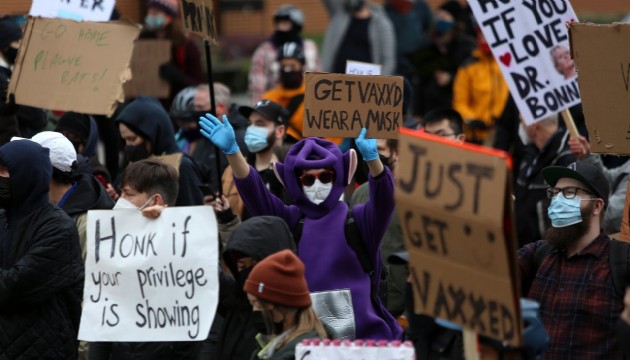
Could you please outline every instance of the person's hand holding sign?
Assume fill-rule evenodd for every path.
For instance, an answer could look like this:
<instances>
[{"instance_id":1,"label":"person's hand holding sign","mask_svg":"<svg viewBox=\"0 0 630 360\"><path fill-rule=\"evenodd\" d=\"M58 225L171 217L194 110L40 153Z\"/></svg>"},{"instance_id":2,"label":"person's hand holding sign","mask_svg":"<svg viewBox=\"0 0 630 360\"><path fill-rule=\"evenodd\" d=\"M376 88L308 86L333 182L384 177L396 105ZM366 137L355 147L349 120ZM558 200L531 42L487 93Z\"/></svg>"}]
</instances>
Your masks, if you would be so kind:
<instances>
[{"instance_id":1,"label":"person's hand holding sign","mask_svg":"<svg viewBox=\"0 0 630 360\"><path fill-rule=\"evenodd\" d=\"M249 173L249 166L244 158L236 141L235 133L233 128L224 114L223 118L223 122L211 114L207 113L206 115L199 118L200 120L201 134L209 140L226 154L235 176L240 179L246 177Z\"/></svg>"},{"instance_id":2,"label":"person's hand holding sign","mask_svg":"<svg viewBox=\"0 0 630 360\"><path fill-rule=\"evenodd\" d=\"M377 139L366 138L367 129L363 128L358 136L355 140L356 145L363 158L366 162L370 171L371 176L375 177L382 173L384 167L382 163L379 158L379 155L377 147Z\"/></svg>"}]
</instances>

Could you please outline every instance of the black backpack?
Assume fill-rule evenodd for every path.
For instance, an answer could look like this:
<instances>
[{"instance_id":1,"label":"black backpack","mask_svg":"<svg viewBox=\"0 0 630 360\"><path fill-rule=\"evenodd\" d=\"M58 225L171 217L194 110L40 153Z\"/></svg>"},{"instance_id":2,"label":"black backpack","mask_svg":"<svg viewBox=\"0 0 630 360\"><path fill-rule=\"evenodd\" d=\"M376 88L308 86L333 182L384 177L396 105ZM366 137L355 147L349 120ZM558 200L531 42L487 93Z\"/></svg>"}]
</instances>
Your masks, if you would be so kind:
<instances>
[{"instance_id":1,"label":"black backpack","mask_svg":"<svg viewBox=\"0 0 630 360\"><path fill-rule=\"evenodd\" d=\"M630 248L630 243L613 239L611 239L609 250L609 264L614 287L617 295L623 300L626 290L626 283L625 279L629 269L629 264L628 259ZM537 248L533 256L534 268L537 271L545 256L550 253L554 246L545 241L542 245Z\"/></svg>"},{"instance_id":2,"label":"black backpack","mask_svg":"<svg viewBox=\"0 0 630 360\"><path fill-rule=\"evenodd\" d=\"M370 258L368 250L361 236L358 226L355 221L352 214L352 208L349 208L344 227L344 231L346 240L351 249L355 252L364 272L369 275L371 287L371 299L378 310L378 303L383 304L386 308L387 300L388 273L380 258L381 264L380 285L379 285L375 267ZM302 235L304 223L304 218L301 218L293 234L294 239L297 247Z\"/></svg>"}]
</instances>

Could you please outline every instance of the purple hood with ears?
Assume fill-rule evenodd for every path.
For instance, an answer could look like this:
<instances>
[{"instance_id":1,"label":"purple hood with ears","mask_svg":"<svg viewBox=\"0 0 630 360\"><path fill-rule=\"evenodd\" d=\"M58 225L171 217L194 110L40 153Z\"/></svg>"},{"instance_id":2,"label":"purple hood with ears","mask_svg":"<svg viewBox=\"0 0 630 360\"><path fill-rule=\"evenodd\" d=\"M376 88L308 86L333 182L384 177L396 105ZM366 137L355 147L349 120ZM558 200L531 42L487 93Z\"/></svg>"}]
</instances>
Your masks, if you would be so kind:
<instances>
[{"instance_id":1,"label":"purple hood with ears","mask_svg":"<svg viewBox=\"0 0 630 360\"><path fill-rule=\"evenodd\" d=\"M294 202L307 217L317 219L327 214L340 200L356 168L356 155L354 149L342 154L337 145L329 141L317 138L306 138L293 145L287 154L284 163L275 163L274 172L287 191L293 197ZM302 169L318 169L321 168L332 168L336 174L331 193L321 204L317 205L311 202L304 193L299 179Z\"/></svg>"}]
</instances>

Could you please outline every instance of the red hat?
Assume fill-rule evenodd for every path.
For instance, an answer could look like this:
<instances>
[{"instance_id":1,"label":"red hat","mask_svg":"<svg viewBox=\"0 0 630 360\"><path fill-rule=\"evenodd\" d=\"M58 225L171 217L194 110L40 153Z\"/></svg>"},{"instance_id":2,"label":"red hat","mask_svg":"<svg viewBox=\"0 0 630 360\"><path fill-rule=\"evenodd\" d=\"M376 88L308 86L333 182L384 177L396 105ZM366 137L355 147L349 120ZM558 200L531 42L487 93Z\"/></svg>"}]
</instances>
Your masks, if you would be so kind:
<instances>
[{"instance_id":1,"label":"red hat","mask_svg":"<svg viewBox=\"0 0 630 360\"><path fill-rule=\"evenodd\" d=\"M295 308L307 308L312 304L308 289L304 275L304 266L300 259L290 250L283 250L267 257L255 265L247 279L244 286L244 291L258 298L274 304Z\"/></svg>"}]
</instances>

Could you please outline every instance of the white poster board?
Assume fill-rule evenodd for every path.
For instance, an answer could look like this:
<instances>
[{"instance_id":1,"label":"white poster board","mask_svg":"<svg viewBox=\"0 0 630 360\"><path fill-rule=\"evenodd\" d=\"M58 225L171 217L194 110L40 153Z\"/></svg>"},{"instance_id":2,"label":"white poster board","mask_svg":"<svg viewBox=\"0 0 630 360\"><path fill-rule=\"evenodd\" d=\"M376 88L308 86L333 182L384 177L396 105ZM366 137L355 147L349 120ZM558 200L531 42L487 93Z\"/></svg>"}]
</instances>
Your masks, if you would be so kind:
<instances>
[{"instance_id":1,"label":"white poster board","mask_svg":"<svg viewBox=\"0 0 630 360\"><path fill-rule=\"evenodd\" d=\"M131 209L89 211L87 229L87 252L83 308L78 338L87 341L198 341L206 339L218 305L218 241L217 222L212 208L206 206L165 208L159 218L154 220L146 218L137 210Z\"/></svg>"},{"instance_id":2,"label":"white poster board","mask_svg":"<svg viewBox=\"0 0 630 360\"><path fill-rule=\"evenodd\" d=\"M79 21L83 21L104 22L109 21L115 5L116 0L33 0L29 15L32 16L38 16L50 18L61 18Z\"/></svg>"},{"instance_id":3,"label":"white poster board","mask_svg":"<svg viewBox=\"0 0 630 360\"><path fill-rule=\"evenodd\" d=\"M347 60L346 65L346 74L357 75L382 75L382 65L378 64L355 61L351 60Z\"/></svg>"},{"instance_id":4,"label":"white poster board","mask_svg":"<svg viewBox=\"0 0 630 360\"><path fill-rule=\"evenodd\" d=\"M468 2L499 65L512 95L525 122L529 125L548 116L580 103L580 95L577 80L569 50L569 38L566 23L578 20L568 0L539 0L501 1L472 1Z\"/></svg>"},{"instance_id":5,"label":"white poster board","mask_svg":"<svg viewBox=\"0 0 630 360\"><path fill-rule=\"evenodd\" d=\"M326 360L330 359L343 360L353 360L357 359L368 360L382 360L386 359L405 360L415 360L416 356L412 343L408 341L403 343L397 341L393 342L379 341L380 342L358 340L353 342L334 340L316 340L306 340L296 346L295 359L306 360Z\"/></svg>"}]
</instances>

